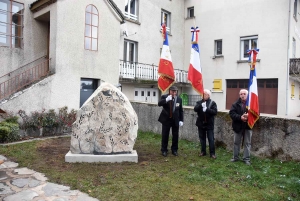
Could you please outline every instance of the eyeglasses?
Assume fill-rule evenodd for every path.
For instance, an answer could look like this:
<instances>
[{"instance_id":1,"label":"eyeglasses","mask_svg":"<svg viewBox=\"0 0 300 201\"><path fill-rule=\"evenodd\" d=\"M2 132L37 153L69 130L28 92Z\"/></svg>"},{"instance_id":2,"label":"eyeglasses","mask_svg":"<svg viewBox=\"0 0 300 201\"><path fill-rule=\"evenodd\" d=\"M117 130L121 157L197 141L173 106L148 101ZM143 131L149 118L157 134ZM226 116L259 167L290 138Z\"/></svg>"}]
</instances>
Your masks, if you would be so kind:
<instances>
[{"instance_id":1,"label":"eyeglasses","mask_svg":"<svg viewBox=\"0 0 300 201\"><path fill-rule=\"evenodd\" d=\"M246 95L246 93L240 93L240 95Z\"/></svg>"}]
</instances>

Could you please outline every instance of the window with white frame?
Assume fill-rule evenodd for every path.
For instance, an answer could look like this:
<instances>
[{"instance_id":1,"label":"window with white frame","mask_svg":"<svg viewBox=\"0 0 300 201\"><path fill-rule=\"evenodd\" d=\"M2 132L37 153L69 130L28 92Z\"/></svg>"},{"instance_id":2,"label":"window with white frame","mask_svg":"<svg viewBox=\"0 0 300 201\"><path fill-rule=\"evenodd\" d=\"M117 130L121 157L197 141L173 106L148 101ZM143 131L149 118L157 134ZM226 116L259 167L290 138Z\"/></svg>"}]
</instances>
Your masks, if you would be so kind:
<instances>
[{"instance_id":1,"label":"window with white frame","mask_svg":"<svg viewBox=\"0 0 300 201\"><path fill-rule=\"evenodd\" d=\"M223 55L222 54L222 40L215 40L215 54L214 52L215 56Z\"/></svg>"},{"instance_id":2,"label":"window with white frame","mask_svg":"<svg viewBox=\"0 0 300 201\"><path fill-rule=\"evenodd\" d=\"M258 36L251 36L247 37L242 37L240 38L241 44L241 56L240 54L241 60L245 60L249 58L249 54L247 52L248 50L253 49L257 49L258 47Z\"/></svg>"},{"instance_id":3,"label":"window with white frame","mask_svg":"<svg viewBox=\"0 0 300 201\"><path fill-rule=\"evenodd\" d=\"M293 42L292 53L292 58L296 58L296 42L295 38L293 38Z\"/></svg>"},{"instance_id":4,"label":"window with white frame","mask_svg":"<svg viewBox=\"0 0 300 201\"><path fill-rule=\"evenodd\" d=\"M163 10L161 12L161 23L165 23L167 32L170 32L171 26L171 22L170 24L171 18L171 13L167 11Z\"/></svg>"},{"instance_id":5,"label":"window with white frame","mask_svg":"<svg viewBox=\"0 0 300 201\"><path fill-rule=\"evenodd\" d=\"M0 0L0 46L6 46L16 48L21 48L23 45L23 21L24 5L20 3L9 0Z\"/></svg>"},{"instance_id":6,"label":"window with white frame","mask_svg":"<svg viewBox=\"0 0 300 201\"><path fill-rule=\"evenodd\" d=\"M187 10L187 18L194 18L194 7L189 7Z\"/></svg>"},{"instance_id":7,"label":"window with white frame","mask_svg":"<svg viewBox=\"0 0 300 201\"><path fill-rule=\"evenodd\" d=\"M86 50L98 51L98 21L99 17L97 8L96 7L92 5L88 5L86 8L85 15L85 41L84 46Z\"/></svg>"},{"instance_id":8,"label":"window with white frame","mask_svg":"<svg viewBox=\"0 0 300 201\"><path fill-rule=\"evenodd\" d=\"M297 18L297 1L299 0L294 0L294 11L293 15L296 20Z\"/></svg>"},{"instance_id":9,"label":"window with white frame","mask_svg":"<svg viewBox=\"0 0 300 201\"><path fill-rule=\"evenodd\" d=\"M126 40L124 40L124 51L123 60L126 62L132 63L137 62L137 49L138 51L137 45L138 47L137 42Z\"/></svg>"},{"instance_id":10,"label":"window with white frame","mask_svg":"<svg viewBox=\"0 0 300 201\"><path fill-rule=\"evenodd\" d=\"M125 11L124 13L125 17L133 20L138 20L138 14L137 10L138 6L138 0L125 0Z\"/></svg>"}]
</instances>

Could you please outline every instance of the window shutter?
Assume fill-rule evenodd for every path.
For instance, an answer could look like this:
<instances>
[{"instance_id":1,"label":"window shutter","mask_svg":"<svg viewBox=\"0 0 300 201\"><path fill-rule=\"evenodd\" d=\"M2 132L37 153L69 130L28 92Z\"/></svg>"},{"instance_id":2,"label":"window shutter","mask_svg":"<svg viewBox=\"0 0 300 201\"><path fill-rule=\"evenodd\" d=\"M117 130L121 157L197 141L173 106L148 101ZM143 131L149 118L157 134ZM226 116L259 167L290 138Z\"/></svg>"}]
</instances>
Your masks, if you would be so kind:
<instances>
[{"instance_id":1,"label":"window shutter","mask_svg":"<svg viewBox=\"0 0 300 201\"><path fill-rule=\"evenodd\" d=\"M295 84L293 83L292 82L291 89L291 98L295 98L294 87L295 89Z\"/></svg>"},{"instance_id":2,"label":"window shutter","mask_svg":"<svg viewBox=\"0 0 300 201\"><path fill-rule=\"evenodd\" d=\"M221 91L222 89L222 79L214 79L213 84L213 90L217 91Z\"/></svg>"}]
</instances>

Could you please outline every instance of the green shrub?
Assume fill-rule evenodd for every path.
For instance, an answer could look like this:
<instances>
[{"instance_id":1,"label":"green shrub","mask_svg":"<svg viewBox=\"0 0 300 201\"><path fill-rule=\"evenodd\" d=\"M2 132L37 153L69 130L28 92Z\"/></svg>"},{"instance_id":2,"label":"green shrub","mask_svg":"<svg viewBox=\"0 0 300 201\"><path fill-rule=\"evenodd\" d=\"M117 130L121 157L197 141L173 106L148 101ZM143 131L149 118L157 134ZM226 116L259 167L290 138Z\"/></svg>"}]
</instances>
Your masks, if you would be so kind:
<instances>
[{"instance_id":1,"label":"green shrub","mask_svg":"<svg viewBox=\"0 0 300 201\"><path fill-rule=\"evenodd\" d=\"M0 122L0 142L11 142L18 141L20 139L19 132L19 127L18 123L14 123L9 121L10 122L2 121L4 122Z\"/></svg>"},{"instance_id":2,"label":"green shrub","mask_svg":"<svg viewBox=\"0 0 300 201\"><path fill-rule=\"evenodd\" d=\"M5 142L5 141L7 137L11 131L12 130L8 127L4 125L4 126L0 124L0 141L1 143Z\"/></svg>"},{"instance_id":3,"label":"green shrub","mask_svg":"<svg viewBox=\"0 0 300 201\"><path fill-rule=\"evenodd\" d=\"M49 112L45 112L43 116L43 127L53 128L54 127L58 127L60 123L58 115L56 114L54 109L50 109L50 110L47 111Z\"/></svg>"},{"instance_id":4,"label":"green shrub","mask_svg":"<svg viewBox=\"0 0 300 201\"><path fill-rule=\"evenodd\" d=\"M5 120L5 122L14 123L16 123L17 125L18 121L17 122L18 118L17 116L9 116L11 117L7 117Z\"/></svg>"}]
</instances>

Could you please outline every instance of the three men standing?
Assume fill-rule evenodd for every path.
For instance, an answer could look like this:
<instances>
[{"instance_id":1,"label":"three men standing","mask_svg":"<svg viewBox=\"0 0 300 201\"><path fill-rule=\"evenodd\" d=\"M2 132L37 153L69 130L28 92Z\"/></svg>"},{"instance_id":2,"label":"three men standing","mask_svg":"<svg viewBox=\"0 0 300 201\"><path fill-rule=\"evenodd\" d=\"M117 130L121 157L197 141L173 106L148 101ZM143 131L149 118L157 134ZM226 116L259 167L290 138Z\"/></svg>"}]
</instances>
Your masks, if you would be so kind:
<instances>
[{"instance_id":1,"label":"three men standing","mask_svg":"<svg viewBox=\"0 0 300 201\"><path fill-rule=\"evenodd\" d=\"M168 146L169 134L171 127L172 129L172 144L171 148L172 152L173 155L178 156L178 146L179 130L179 126L183 126L183 115L182 100L181 98L177 96L178 88L175 86L171 86L169 90L169 94L163 95L162 94L161 98L158 103L158 106L162 106L163 108L158 120L162 125L162 132L161 151L163 156L166 157L168 152Z\"/></svg>"},{"instance_id":2,"label":"three men standing","mask_svg":"<svg viewBox=\"0 0 300 201\"><path fill-rule=\"evenodd\" d=\"M176 95L178 90L176 86L171 86L168 94L162 96L157 105L163 107L162 111L159 117L158 121L162 123L162 134L161 149L162 155L166 157L168 152L168 143L170 130L172 127L172 144L171 149L173 155L178 156L178 148L179 126L183 126L183 116L182 99ZM246 107L248 92L246 89L241 89L239 93L240 97L236 102L232 104L229 114L232 120L232 126L234 133L234 141L233 158L229 161L234 162L239 160L239 154L242 140L245 146L244 151L243 160L247 165L251 165L250 160L250 155L252 131L247 122L248 120L248 115ZM210 157L216 159L214 140L214 119L217 114L217 105L214 101L210 99L211 92L205 88L204 92L203 99L196 102L196 106L194 107L194 111L197 112L198 117L195 125L198 127L198 132L201 145L201 151L199 156L206 156L206 137L208 137Z\"/></svg>"}]
</instances>

